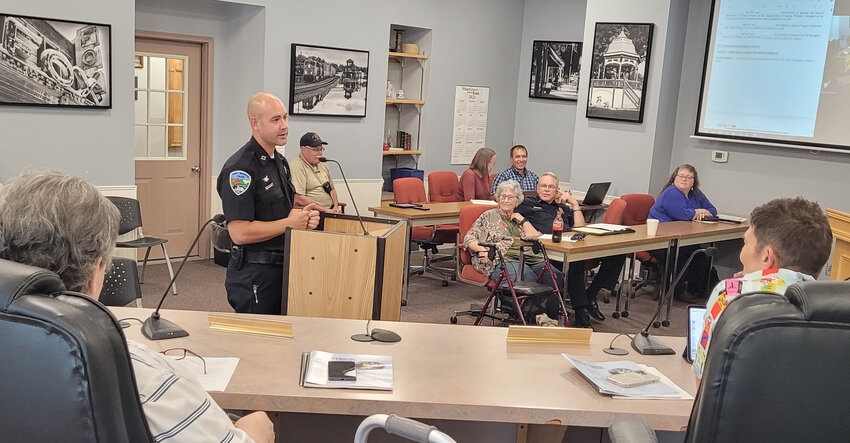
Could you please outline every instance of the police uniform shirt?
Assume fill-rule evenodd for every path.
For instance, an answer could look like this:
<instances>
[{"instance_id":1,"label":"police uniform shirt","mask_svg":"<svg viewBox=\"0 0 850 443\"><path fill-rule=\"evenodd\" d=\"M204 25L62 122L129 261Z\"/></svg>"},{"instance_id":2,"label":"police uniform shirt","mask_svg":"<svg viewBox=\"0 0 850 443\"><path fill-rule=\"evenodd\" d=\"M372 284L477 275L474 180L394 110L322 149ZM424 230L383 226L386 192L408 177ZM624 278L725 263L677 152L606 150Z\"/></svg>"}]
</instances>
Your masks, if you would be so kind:
<instances>
[{"instance_id":1,"label":"police uniform shirt","mask_svg":"<svg viewBox=\"0 0 850 443\"><path fill-rule=\"evenodd\" d=\"M574 225L572 210L568 209L554 201L550 203L543 201L538 197L526 197L516 209L516 212L523 216L526 220L530 222L535 229L544 234L552 234L552 225L559 208L563 210L564 230L568 230Z\"/></svg>"},{"instance_id":2,"label":"police uniform shirt","mask_svg":"<svg viewBox=\"0 0 850 443\"><path fill-rule=\"evenodd\" d=\"M293 207L294 189L291 182L291 174L288 162L277 150L271 158L253 137L227 160L218 178L217 190L222 202L224 214L228 222L236 220L255 221L272 221L286 218ZM246 249L257 251L283 251L284 235L281 235L262 242L246 245Z\"/></svg>"}]
</instances>

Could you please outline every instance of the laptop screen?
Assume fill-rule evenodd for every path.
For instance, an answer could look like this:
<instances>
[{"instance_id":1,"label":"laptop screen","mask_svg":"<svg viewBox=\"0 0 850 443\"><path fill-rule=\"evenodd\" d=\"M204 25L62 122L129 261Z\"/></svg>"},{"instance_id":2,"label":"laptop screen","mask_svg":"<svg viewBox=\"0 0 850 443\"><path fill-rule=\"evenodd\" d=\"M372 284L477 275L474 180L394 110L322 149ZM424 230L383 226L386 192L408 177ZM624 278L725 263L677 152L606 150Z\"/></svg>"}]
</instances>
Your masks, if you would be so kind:
<instances>
[{"instance_id":1,"label":"laptop screen","mask_svg":"<svg viewBox=\"0 0 850 443\"><path fill-rule=\"evenodd\" d=\"M604 200L608 190L612 182L605 182L603 183L592 183L589 187L587 192L581 204L586 205L597 205L601 204Z\"/></svg>"},{"instance_id":2,"label":"laptop screen","mask_svg":"<svg viewBox=\"0 0 850 443\"><path fill-rule=\"evenodd\" d=\"M690 305L688 308L688 361L693 362L696 357L696 353L703 330L704 322L704 316L707 308L705 306L695 305Z\"/></svg>"}]
</instances>

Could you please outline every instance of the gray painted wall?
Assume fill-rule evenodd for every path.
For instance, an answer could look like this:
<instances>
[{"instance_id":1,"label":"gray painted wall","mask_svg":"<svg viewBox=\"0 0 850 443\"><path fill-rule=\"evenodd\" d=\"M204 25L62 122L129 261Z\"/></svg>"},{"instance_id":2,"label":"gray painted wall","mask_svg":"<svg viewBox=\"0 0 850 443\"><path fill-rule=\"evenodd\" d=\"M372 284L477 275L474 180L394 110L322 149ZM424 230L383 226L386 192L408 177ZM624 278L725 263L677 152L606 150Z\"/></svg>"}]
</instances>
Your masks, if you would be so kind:
<instances>
[{"instance_id":1,"label":"gray painted wall","mask_svg":"<svg viewBox=\"0 0 850 443\"><path fill-rule=\"evenodd\" d=\"M132 184L134 179L132 61L134 19L133 2L125 0L87 0L83 2L44 1L32 2L0 0L0 10L5 13L107 24L112 25L112 109L102 110L38 107L0 106L0 131L3 135L3 142L0 146L0 180L4 180L26 170L40 170L49 169L80 176L98 186Z\"/></svg>"},{"instance_id":2,"label":"gray painted wall","mask_svg":"<svg viewBox=\"0 0 850 443\"><path fill-rule=\"evenodd\" d=\"M582 41L584 36L586 0L526 0L523 21L522 44L516 95L516 116L514 134L515 143L524 144L529 150L529 159L527 167L538 174L548 171L555 172L561 181L570 181L575 122L577 112L584 113L584 107L576 102L532 98L528 98L530 77L533 40ZM494 170L501 170L509 166L508 153L509 146L493 146L497 153L497 166ZM584 44L584 50L589 50L592 44Z\"/></svg>"},{"instance_id":3,"label":"gray painted wall","mask_svg":"<svg viewBox=\"0 0 850 443\"><path fill-rule=\"evenodd\" d=\"M609 193L615 195L637 192L647 192L649 188L653 152L658 136L657 131L663 131L663 125L659 125L659 121L669 116L659 114L662 109L662 100L668 96L661 94L664 74L663 64L667 50L668 24L670 1L589 0L586 11L584 41L588 49L583 51L578 103L581 109L576 118L571 177L571 184L578 189L585 189L593 181L613 181ZM590 119L585 117L592 53L590 48L593 43L596 22L629 22L654 24L649 64L646 73L648 83L642 97L645 103L643 123L637 123ZM668 56L673 62L676 56Z\"/></svg>"},{"instance_id":4,"label":"gray painted wall","mask_svg":"<svg viewBox=\"0 0 850 443\"><path fill-rule=\"evenodd\" d=\"M688 21L676 123L672 164L691 163L697 168L700 176L701 186L712 201L721 210L747 214L756 206L777 197L790 197L799 195L809 199L819 201L821 206L850 211L850 155L826 152L814 153L804 150L749 145L727 142L696 140L690 138L694 131L711 1L707 0L691 0ZM709 159L712 149L729 151L729 163L714 163Z\"/></svg>"},{"instance_id":5,"label":"gray painted wall","mask_svg":"<svg viewBox=\"0 0 850 443\"><path fill-rule=\"evenodd\" d=\"M382 161L381 146L384 135L385 93L388 42L391 23L433 29L432 52L429 56L430 92L424 110L427 114L423 137L427 142L418 166L428 171L463 168L450 166L450 157L455 85L463 84L490 86L490 98L487 142L488 146L506 146L512 141L516 100L515 91L523 10L523 0L475 0L460 2L437 0L426 2L410 0L384 0L366 3L347 3L336 0L318 0L304 3L267 1L257 3L266 5L265 88L288 102L291 42L366 50L370 50L367 115L365 119L295 116L290 118L290 139L287 149L287 158L297 156L297 140L305 131L316 131L329 142L327 155L344 164L347 178L374 179L380 177ZM299 19L317 16L317 20Z\"/></svg>"}]
</instances>

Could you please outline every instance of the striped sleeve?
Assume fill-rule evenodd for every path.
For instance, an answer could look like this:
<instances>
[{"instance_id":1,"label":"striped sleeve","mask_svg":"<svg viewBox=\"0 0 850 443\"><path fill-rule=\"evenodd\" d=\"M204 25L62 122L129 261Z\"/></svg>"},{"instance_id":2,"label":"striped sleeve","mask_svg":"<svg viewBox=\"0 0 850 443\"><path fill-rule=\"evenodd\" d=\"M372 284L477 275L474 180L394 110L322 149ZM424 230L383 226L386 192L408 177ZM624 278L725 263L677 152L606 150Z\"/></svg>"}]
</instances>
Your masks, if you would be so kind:
<instances>
[{"instance_id":1,"label":"striped sleeve","mask_svg":"<svg viewBox=\"0 0 850 443\"><path fill-rule=\"evenodd\" d=\"M225 412L217 405L189 371L180 367L177 361L173 364L160 355L137 343L127 341L132 360L140 397L149 427L155 442L176 442L187 443L216 441L221 442L249 442L253 441L243 431L235 427Z\"/></svg>"}]
</instances>

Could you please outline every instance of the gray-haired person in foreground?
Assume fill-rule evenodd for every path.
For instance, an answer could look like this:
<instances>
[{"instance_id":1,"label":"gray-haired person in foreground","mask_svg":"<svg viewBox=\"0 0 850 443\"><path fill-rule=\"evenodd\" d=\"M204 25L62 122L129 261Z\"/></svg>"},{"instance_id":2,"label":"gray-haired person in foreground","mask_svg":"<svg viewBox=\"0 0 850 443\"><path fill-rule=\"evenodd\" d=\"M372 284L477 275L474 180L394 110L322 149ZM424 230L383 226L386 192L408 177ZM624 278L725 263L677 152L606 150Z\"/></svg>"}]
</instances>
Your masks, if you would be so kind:
<instances>
[{"instance_id":1,"label":"gray-haired person in foreground","mask_svg":"<svg viewBox=\"0 0 850 443\"><path fill-rule=\"evenodd\" d=\"M68 290L84 293L96 299L100 293L117 236L120 217L117 208L97 190L80 178L50 172L23 174L0 189L0 258L46 269L58 274ZM204 390L189 370L142 345L128 340L136 381L149 427L156 441L168 437L170 441L189 442L212 441L272 442L274 438L273 426L265 412L254 412L233 423Z\"/></svg>"}]
</instances>

